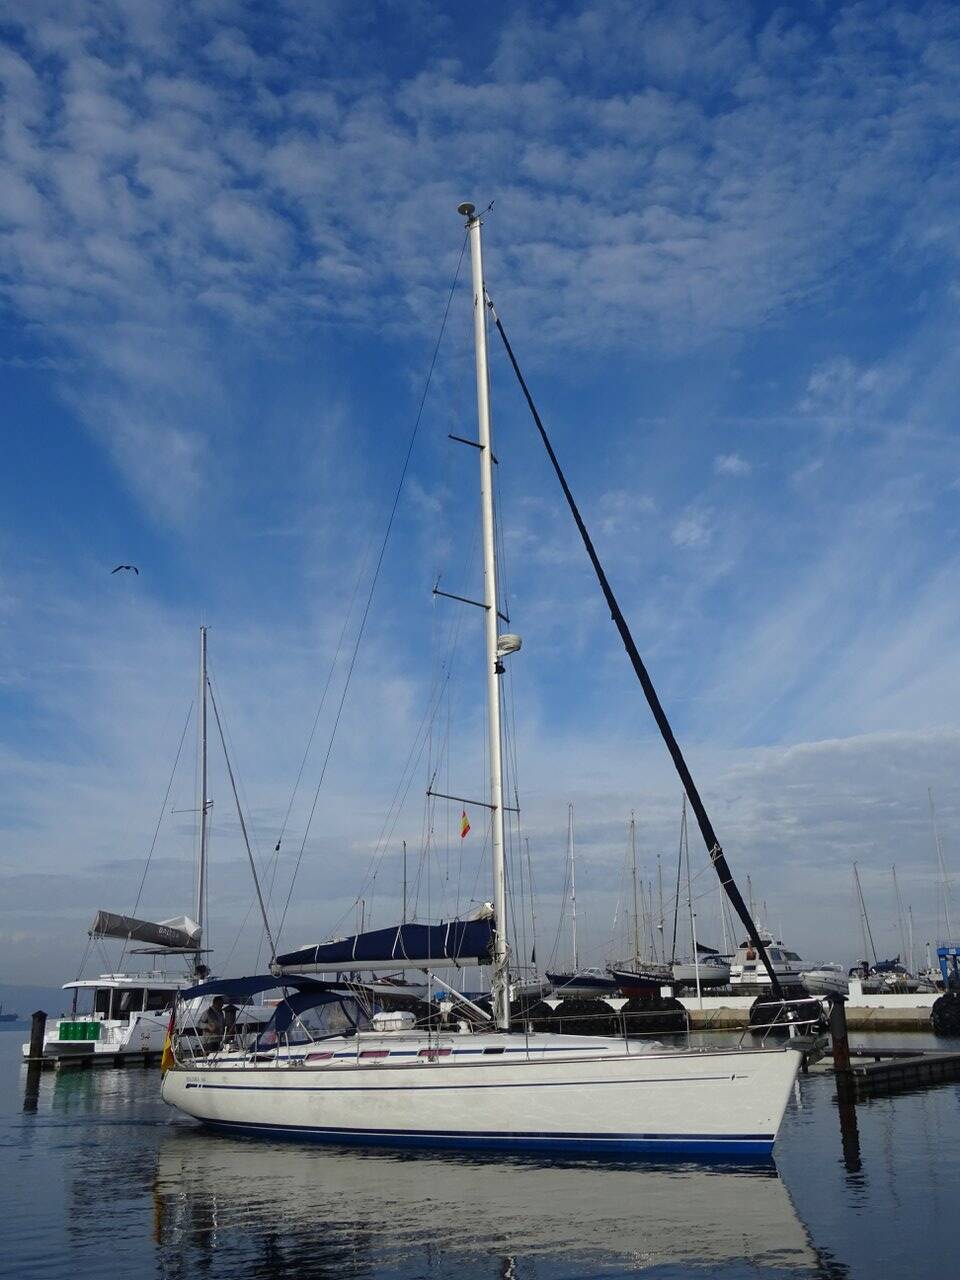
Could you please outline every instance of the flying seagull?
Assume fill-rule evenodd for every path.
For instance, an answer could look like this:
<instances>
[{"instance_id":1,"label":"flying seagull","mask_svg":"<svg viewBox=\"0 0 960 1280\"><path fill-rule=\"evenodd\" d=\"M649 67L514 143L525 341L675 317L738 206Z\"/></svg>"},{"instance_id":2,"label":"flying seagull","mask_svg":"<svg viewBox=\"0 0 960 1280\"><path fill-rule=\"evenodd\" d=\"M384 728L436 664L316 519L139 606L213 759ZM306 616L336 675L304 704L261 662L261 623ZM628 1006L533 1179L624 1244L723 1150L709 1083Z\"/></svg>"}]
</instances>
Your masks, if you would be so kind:
<instances>
[{"instance_id":1,"label":"flying seagull","mask_svg":"<svg viewBox=\"0 0 960 1280\"><path fill-rule=\"evenodd\" d=\"M137 566L133 565L126 565L120 564L110 572L114 574L122 570L131 570L139 576L139 570Z\"/></svg>"}]
</instances>

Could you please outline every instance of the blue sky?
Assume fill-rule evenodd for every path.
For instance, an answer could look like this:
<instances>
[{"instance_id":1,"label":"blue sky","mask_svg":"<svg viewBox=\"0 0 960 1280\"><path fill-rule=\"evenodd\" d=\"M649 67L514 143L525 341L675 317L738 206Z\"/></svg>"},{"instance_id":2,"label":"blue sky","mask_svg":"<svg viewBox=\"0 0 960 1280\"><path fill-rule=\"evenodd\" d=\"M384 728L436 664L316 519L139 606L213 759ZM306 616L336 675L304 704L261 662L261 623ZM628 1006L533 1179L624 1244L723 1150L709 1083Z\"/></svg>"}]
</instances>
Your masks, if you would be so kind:
<instances>
[{"instance_id":1,"label":"blue sky","mask_svg":"<svg viewBox=\"0 0 960 1280\"><path fill-rule=\"evenodd\" d=\"M849 864L860 861L880 946L897 950L889 866L894 863L922 940L937 933L929 786L937 797L948 865L960 845L957 548L958 257L960 17L954 5L597 4L593 5L257 4L220 0L159 4L38 0L0 8L3 466L2 471L0 956L11 981L70 977L95 907L131 908L195 680L196 627L209 623L211 657L262 858L275 840L356 582L363 600L462 241L457 202L496 203L485 227L488 282L734 866L804 954L848 960L858 948ZM294 945L347 920L371 860L383 856L367 909L384 924L396 908L401 837L421 853L427 762L451 722L446 776L469 796L483 788L482 686L474 677L477 622L429 596L438 572L448 589L475 592L476 463L445 436L473 430L469 301L459 288L284 935ZM567 803L577 806L581 896L594 960L606 952L632 808L648 873L676 849L679 791L500 353L494 352L495 419L512 624L525 638L512 670L525 831L531 842L545 934L557 913ZM251 894L222 767L214 766L213 896L218 960L252 963L257 931L239 931ZM190 906L191 817L166 816L141 908L170 916ZM453 864L480 893L484 822L476 813L470 847L454 847L438 810L430 846L431 906L450 906ZM390 810L442 656L460 628L452 689L398 816ZM342 651L276 877L287 885L346 666ZM192 805L188 762L174 783L175 808ZM139 564L140 578L108 572L118 562Z\"/></svg>"}]
</instances>

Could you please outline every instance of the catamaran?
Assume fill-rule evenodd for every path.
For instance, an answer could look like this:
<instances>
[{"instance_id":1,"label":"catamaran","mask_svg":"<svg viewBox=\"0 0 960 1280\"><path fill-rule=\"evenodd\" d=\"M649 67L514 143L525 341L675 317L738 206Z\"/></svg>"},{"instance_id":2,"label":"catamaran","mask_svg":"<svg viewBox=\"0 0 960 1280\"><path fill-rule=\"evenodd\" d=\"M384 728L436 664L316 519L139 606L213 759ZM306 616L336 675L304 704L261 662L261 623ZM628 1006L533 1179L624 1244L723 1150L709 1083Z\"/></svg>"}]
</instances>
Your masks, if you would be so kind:
<instances>
[{"instance_id":1,"label":"catamaran","mask_svg":"<svg viewBox=\"0 0 960 1280\"><path fill-rule=\"evenodd\" d=\"M204 943L207 889L208 822L211 805L207 792L207 628L200 627L200 674L198 754L201 792L198 816L197 886L194 916L183 915L157 922L99 909L88 932L92 944L115 938L124 942L124 954L150 956L154 965L183 964L183 968L126 969L64 983L63 990L70 993L71 1011L48 1021L44 1031L43 1057L54 1062L82 1059L107 1065L161 1055L176 994L206 974ZM266 1019L262 1010L248 1010L241 1030L257 1029ZM23 1057L30 1057L30 1043L22 1044Z\"/></svg>"},{"instance_id":2,"label":"catamaran","mask_svg":"<svg viewBox=\"0 0 960 1280\"><path fill-rule=\"evenodd\" d=\"M501 633L499 625L487 344L487 311L504 341L638 676L701 825L713 865L762 955L763 947L584 527L484 286L480 217L471 203L462 205L471 250L478 440L483 557L485 653L493 902L482 919L429 925L407 923L278 955L270 973L228 983L204 982L182 993L185 1008L216 993L242 999L275 987L284 993L273 1022L250 1051L230 1049L199 1055L174 1045L174 1060L163 1076L163 1100L212 1128L238 1133L304 1138L337 1143L618 1153L688 1153L739 1157L770 1154L794 1083L801 1057L789 1047L681 1049L619 1036L580 1036L530 1031L527 1024L511 1025L500 680L506 658L520 649L520 637ZM484 963L492 966L490 1014L451 991L454 1017L417 1026L414 1013L379 1013L359 1019L338 975L410 967L428 971Z\"/></svg>"}]
</instances>

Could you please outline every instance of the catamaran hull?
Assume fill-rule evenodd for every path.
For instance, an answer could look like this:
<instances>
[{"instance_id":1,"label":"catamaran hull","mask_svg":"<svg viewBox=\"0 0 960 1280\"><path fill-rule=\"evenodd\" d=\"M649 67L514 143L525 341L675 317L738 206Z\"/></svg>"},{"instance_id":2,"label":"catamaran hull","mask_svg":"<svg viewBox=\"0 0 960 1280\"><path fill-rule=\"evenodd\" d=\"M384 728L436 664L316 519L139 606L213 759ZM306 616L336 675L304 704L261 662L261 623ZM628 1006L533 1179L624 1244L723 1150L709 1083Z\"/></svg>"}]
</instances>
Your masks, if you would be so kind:
<instances>
[{"instance_id":1,"label":"catamaran hull","mask_svg":"<svg viewBox=\"0 0 960 1280\"><path fill-rule=\"evenodd\" d=\"M797 1072L800 1055L790 1049L727 1053L626 1055L599 1060L494 1062L468 1065L420 1062L402 1066L289 1067L259 1066L174 1068L164 1076L163 1100L208 1126L235 1132L345 1144L416 1147L749 1157L770 1155Z\"/></svg>"}]
</instances>

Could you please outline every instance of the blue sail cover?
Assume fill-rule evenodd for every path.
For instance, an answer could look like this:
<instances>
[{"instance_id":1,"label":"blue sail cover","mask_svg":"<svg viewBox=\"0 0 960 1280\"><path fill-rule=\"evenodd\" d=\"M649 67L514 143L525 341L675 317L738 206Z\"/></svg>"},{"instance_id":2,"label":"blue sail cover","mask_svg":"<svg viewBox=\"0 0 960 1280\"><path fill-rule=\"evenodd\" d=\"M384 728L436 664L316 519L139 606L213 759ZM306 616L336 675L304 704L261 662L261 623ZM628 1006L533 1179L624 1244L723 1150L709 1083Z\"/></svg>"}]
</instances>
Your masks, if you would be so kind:
<instances>
[{"instance_id":1,"label":"blue sail cover","mask_svg":"<svg viewBox=\"0 0 960 1280\"><path fill-rule=\"evenodd\" d=\"M276 972L330 972L337 971L437 967L488 964L492 961L493 921L489 919L457 921L432 925L408 923L302 948L276 957Z\"/></svg>"}]
</instances>

